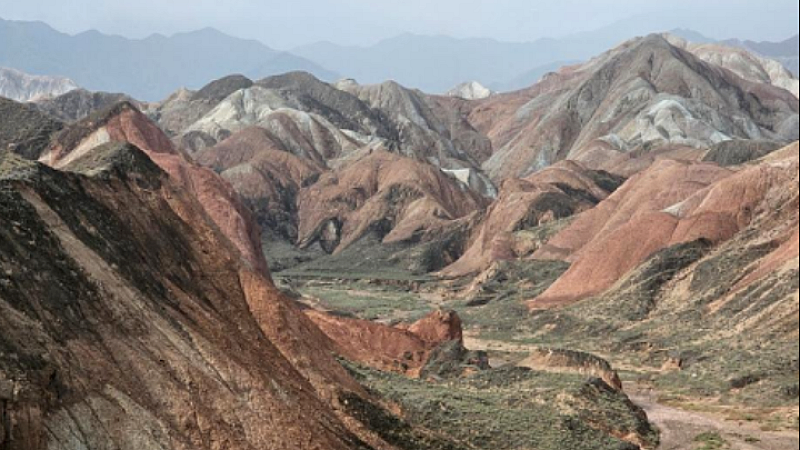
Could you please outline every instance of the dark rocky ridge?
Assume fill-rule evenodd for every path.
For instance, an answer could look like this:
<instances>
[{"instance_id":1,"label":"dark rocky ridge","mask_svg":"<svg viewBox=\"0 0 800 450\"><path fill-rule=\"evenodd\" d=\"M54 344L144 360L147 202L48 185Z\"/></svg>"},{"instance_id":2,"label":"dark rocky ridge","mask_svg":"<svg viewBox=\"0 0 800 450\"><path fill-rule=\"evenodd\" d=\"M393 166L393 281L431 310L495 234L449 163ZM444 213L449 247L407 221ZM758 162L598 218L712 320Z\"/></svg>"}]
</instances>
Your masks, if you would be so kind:
<instances>
[{"instance_id":1,"label":"dark rocky ridge","mask_svg":"<svg viewBox=\"0 0 800 450\"><path fill-rule=\"evenodd\" d=\"M118 103L127 101L133 104L138 103L126 94L97 92L90 92L82 89L78 89L54 98L41 101L36 103L36 107L41 111L57 120L68 123L79 121L98 111L106 109Z\"/></svg>"},{"instance_id":2,"label":"dark rocky ridge","mask_svg":"<svg viewBox=\"0 0 800 450\"><path fill-rule=\"evenodd\" d=\"M16 153L33 160L49 145L51 135L62 128L61 123L46 116L31 106L18 103L11 100L0 98L0 151L11 149Z\"/></svg>"}]
</instances>

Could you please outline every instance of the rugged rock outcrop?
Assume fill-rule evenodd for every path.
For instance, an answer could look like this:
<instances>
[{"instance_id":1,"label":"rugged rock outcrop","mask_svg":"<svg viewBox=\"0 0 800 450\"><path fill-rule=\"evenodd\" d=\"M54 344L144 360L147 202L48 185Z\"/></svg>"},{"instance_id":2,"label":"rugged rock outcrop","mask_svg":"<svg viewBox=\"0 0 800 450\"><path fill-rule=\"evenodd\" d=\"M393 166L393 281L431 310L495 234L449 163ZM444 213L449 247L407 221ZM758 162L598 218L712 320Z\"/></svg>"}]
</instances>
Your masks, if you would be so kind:
<instances>
[{"instance_id":1,"label":"rugged rock outcrop","mask_svg":"<svg viewBox=\"0 0 800 450\"><path fill-rule=\"evenodd\" d=\"M525 367L535 370L574 373L600 379L612 388L622 392L623 387L622 382L618 374L608 362L596 356L584 353L560 349L551 349L543 348L535 351L527 358L518 364L519 367Z\"/></svg>"},{"instance_id":2,"label":"rugged rock outcrop","mask_svg":"<svg viewBox=\"0 0 800 450\"><path fill-rule=\"evenodd\" d=\"M656 35L628 42L584 65L565 68L548 76L530 89L477 102L469 115L470 124L491 138L495 150L493 156L482 166L496 180L529 175L562 159L577 159L596 167L621 153L651 152L660 148L680 146L698 149L730 139L767 139L788 142L798 139L798 99L785 90L744 80L732 72L701 60L693 54L673 46L664 37Z\"/></svg>"},{"instance_id":3,"label":"rugged rock outcrop","mask_svg":"<svg viewBox=\"0 0 800 450\"><path fill-rule=\"evenodd\" d=\"M129 142L141 149L185 189L193 194L200 202L216 225L237 247L245 260L255 268L264 271L268 270L262 256L259 233L250 217L250 212L242 205L233 189L213 172L189 161L175 149L168 137L153 123L131 104L124 102L95 114L65 129L55 137L49 149L39 157L40 161L58 169L65 167L86 154L99 145L112 142Z\"/></svg>"},{"instance_id":4,"label":"rugged rock outcrop","mask_svg":"<svg viewBox=\"0 0 800 450\"><path fill-rule=\"evenodd\" d=\"M798 148L795 144L746 165L700 189L672 207L631 218L630 226L617 227L616 242L606 241L607 261L585 251L574 261L573 269L585 275L581 278L575 272L564 275L563 282L530 305L538 310L528 326L541 331L542 339L556 338L560 342L586 342L586 336L603 336L593 347L601 351L636 354L654 367L665 367L670 384L699 387L687 389L690 395L728 399L732 403L751 405L755 395L765 404L790 406L797 398L788 397L797 371L798 285ZM595 284L602 266L618 260L635 267L612 279L608 287L595 295L572 291L572 296L563 296L569 289L566 281ZM661 240L648 257L628 259L623 247L633 251ZM663 227L674 228L665 241ZM649 215L655 219L645 224L641 219ZM598 270L588 270L588 264L595 264Z\"/></svg>"},{"instance_id":5,"label":"rugged rock outcrop","mask_svg":"<svg viewBox=\"0 0 800 450\"><path fill-rule=\"evenodd\" d=\"M182 147L193 152L212 146L244 128L258 126L269 130L299 152L303 149L308 152L310 146L327 159L337 159L371 142L375 138L379 140L390 136L378 114L352 96L316 79L312 76L304 73L294 73L258 81L255 85L238 78L238 84L226 78L211 84L222 84L227 87L240 87L236 90L204 88L229 95L204 96L199 102L192 93L177 93L161 107L163 111L159 120L174 133L178 134Z\"/></svg>"},{"instance_id":6,"label":"rugged rock outcrop","mask_svg":"<svg viewBox=\"0 0 800 450\"><path fill-rule=\"evenodd\" d=\"M461 111L455 108L456 104L440 101L419 91L408 89L395 82L387 82L377 85L359 85L353 82L340 82L337 87L356 96L372 108L381 112L383 116L388 118L394 131L395 140L392 145L404 155L427 161L435 166L451 170L478 169L481 158L491 152L491 143L473 128ZM479 171L476 176L484 178L485 195L495 196L494 185Z\"/></svg>"},{"instance_id":7,"label":"rugged rock outcrop","mask_svg":"<svg viewBox=\"0 0 800 450\"><path fill-rule=\"evenodd\" d=\"M297 156L289 151L279 139L263 128L251 127L239 132L212 148L202 151L195 155L195 160L202 165L213 169L232 185L254 213L262 228L276 237L293 243L297 241L298 235L297 227L298 221L297 197L300 190L316 181L325 169L325 161L315 160L314 156L318 156L313 148L308 149L314 154Z\"/></svg>"},{"instance_id":8,"label":"rugged rock outcrop","mask_svg":"<svg viewBox=\"0 0 800 450\"><path fill-rule=\"evenodd\" d=\"M66 78L49 76L40 76L30 75L17 70L4 68L0 67L0 97L2 97L21 102L29 102L38 101L59 96L79 88L74 82Z\"/></svg>"},{"instance_id":9,"label":"rugged rock outcrop","mask_svg":"<svg viewBox=\"0 0 800 450\"><path fill-rule=\"evenodd\" d=\"M162 102L152 105L148 113L162 128L168 135L174 136L180 133L193 123L197 121L230 95L241 89L247 89L253 85L252 80L240 75L233 75L213 81L198 91L194 92L186 89L181 89Z\"/></svg>"},{"instance_id":10,"label":"rugged rock outcrop","mask_svg":"<svg viewBox=\"0 0 800 450\"><path fill-rule=\"evenodd\" d=\"M495 195L494 185L479 170L479 164L491 154L491 143L471 126L457 103L450 102L407 89L395 83L372 86L361 86L351 80L341 81L335 85L324 83L305 73L291 73L254 82L240 77L230 77L214 82L202 91L213 91L219 94L198 99L196 94L182 90L151 110L150 114L172 135L176 135L180 146L192 153L212 147L234 133L253 126L267 129L291 152L335 168L359 159L365 148L383 147L410 157L425 160L444 169L471 172L470 186L489 196Z\"/></svg>"}]
</instances>

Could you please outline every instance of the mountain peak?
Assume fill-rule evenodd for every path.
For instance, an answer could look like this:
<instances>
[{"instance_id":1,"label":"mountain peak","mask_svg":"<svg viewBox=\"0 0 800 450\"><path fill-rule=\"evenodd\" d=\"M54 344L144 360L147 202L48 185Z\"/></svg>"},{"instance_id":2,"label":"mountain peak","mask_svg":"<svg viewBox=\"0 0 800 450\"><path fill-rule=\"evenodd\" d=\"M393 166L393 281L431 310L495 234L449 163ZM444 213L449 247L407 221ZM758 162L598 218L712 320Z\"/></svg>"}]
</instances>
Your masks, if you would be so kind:
<instances>
[{"instance_id":1,"label":"mountain peak","mask_svg":"<svg viewBox=\"0 0 800 450\"><path fill-rule=\"evenodd\" d=\"M477 81L472 81L470 82L462 83L446 93L447 96L459 98L466 100L479 100L488 98L495 94L494 92Z\"/></svg>"}]
</instances>

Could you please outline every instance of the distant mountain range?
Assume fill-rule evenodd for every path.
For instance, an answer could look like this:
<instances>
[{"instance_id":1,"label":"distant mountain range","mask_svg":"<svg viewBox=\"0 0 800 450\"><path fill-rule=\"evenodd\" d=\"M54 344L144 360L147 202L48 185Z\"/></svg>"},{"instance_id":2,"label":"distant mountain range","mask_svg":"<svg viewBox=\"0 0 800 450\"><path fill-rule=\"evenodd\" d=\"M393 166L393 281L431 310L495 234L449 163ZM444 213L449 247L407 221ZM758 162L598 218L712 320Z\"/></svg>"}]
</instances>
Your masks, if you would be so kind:
<instances>
[{"instance_id":1,"label":"distant mountain range","mask_svg":"<svg viewBox=\"0 0 800 450\"><path fill-rule=\"evenodd\" d=\"M73 36L59 32L44 23L0 20L0 66L13 68L32 74L68 77L88 90L97 91L124 92L141 100L161 100L178 87L199 88L210 79L219 78L232 73L239 73L256 78L297 70L307 71L325 80L336 81L337 75L304 58L274 50L258 42L231 37L213 29L208 29L166 37L158 34L142 40L134 40L90 31Z\"/></svg>"},{"instance_id":2,"label":"distant mountain range","mask_svg":"<svg viewBox=\"0 0 800 450\"><path fill-rule=\"evenodd\" d=\"M761 42L732 40L723 42L724 44L741 47L764 56L780 60L790 70L797 76L800 71L798 64L798 55L800 55L800 35L797 35L784 41L775 43L771 42Z\"/></svg>"},{"instance_id":3,"label":"distant mountain range","mask_svg":"<svg viewBox=\"0 0 800 450\"><path fill-rule=\"evenodd\" d=\"M562 39L544 39L528 43L516 43L502 42L491 39L460 39L444 36L429 36L406 34L382 41L371 47L342 46L326 42L313 44L293 49L294 53L355 79L361 83L373 84L390 80L431 93L444 93L463 82L474 80L494 90L503 91L517 90L531 85L548 72L553 71L564 65L585 60L634 36L605 29L594 33Z\"/></svg>"},{"instance_id":4,"label":"distant mountain range","mask_svg":"<svg viewBox=\"0 0 800 450\"><path fill-rule=\"evenodd\" d=\"M390 80L431 93L445 93L462 83L475 81L494 91L506 92L524 89L560 67L584 61L635 36L651 34L653 24L639 20L629 20L596 30L557 39L543 39L526 43L512 43L486 39L460 39L444 36L401 35L367 47L345 46L323 42L300 47L288 52L280 52L256 41L234 38L213 29L207 29L166 37L158 34L138 41L91 31L73 36L61 33L43 23L0 20L0 66L15 68L33 74L67 77L90 91L123 92L137 99L149 101L162 100L181 86L197 90L209 80L236 73L255 79L295 71L308 72L325 81L333 81L345 76L366 84L377 84ZM798 36L780 43L740 41L718 42L699 33L683 29L670 32L693 43L719 43L743 48L780 61L796 75L798 71Z\"/></svg>"},{"instance_id":5,"label":"distant mountain range","mask_svg":"<svg viewBox=\"0 0 800 450\"><path fill-rule=\"evenodd\" d=\"M798 57L800 54L800 35L796 35L783 41L777 42L770 42L766 41L758 42L749 40L731 39L718 41L691 30L677 29L670 32L670 34L683 38L690 42L698 44L704 44L715 43L733 47L742 48L759 55L780 61L796 76L798 76Z\"/></svg>"},{"instance_id":6,"label":"distant mountain range","mask_svg":"<svg viewBox=\"0 0 800 450\"><path fill-rule=\"evenodd\" d=\"M296 48L292 52L333 70L354 78L362 83L379 83L388 79L431 93L443 93L466 81L477 81L495 91L506 92L525 88L537 82L542 76L563 66L584 61L633 37L646 35L658 30L649 29L650 24L629 20L607 27L558 39L542 39L527 43L512 43L486 39L460 39L444 36L430 36L407 34L385 40L368 47L345 46L324 42ZM782 43L763 43L728 41L723 44L741 47L781 61L797 75L797 36ZM680 29L669 32L692 42L701 44L718 42L691 30Z\"/></svg>"}]
</instances>

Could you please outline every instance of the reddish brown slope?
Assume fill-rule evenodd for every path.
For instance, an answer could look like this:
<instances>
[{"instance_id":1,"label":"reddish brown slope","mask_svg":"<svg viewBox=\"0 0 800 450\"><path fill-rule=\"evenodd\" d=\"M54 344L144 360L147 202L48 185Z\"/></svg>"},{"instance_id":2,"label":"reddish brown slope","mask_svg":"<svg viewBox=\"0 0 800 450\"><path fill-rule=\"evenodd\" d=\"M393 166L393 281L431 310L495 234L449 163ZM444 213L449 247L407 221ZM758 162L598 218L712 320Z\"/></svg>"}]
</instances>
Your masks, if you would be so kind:
<instances>
[{"instance_id":1,"label":"reddish brown slope","mask_svg":"<svg viewBox=\"0 0 800 450\"><path fill-rule=\"evenodd\" d=\"M798 165L796 156L773 162L765 162L745 168L734 174L725 170L694 163L662 162L634 179L595 210L586 214L552 241L550 248L539 253L538 257L555 256L568 259L574 263L569 271L531 305L536 309L566 304L601 293L611 287L624 275L639 265L656 252L674 245L703 239L713 244L725 242L750 225L755 218L771 212L772 208L796 196L796 188L790 188L797 179ZM779 262L792 255L791 240L787 248L775 257Z\"/></svg>"},{"instance_id":2,"label":"reddish brown slope","mask_svg":"<svg viewBox=\"0 0 800 450\"><path fill-rule=\"evenodd\" d=\"M383 151L377 151L341 170L324 174L316 184L302 190L299 195L299 241L302 246L308 246L319 241L329 252L341 251L370 232L378 233L384 243L402 242L413 238L416 233L444 225L478 210L486 204L485 200L433 166Z\"/></svg>"},{"instance_id":3,"label":"reddish brown slope","mask_svg":"<svg viewBox=\"0 0 800 450\"><path fill-rule=\"evenodd\" d=\"M577 214L592 208L609 195L621 183L620 179L603 173L591 171L577 162L560 162L553 166L522 180L514 179L506 181L502 187L500 197L489 209L477 232L472 244L463 256L454 264L443 271L443 275L450 277L459 277L480 272L496 261L511 260L528 256L534 250L525 245L518 249L515 232L536 227Z\"/></svg>"},{"instance_id":4,"label":"reddish brown slope","mask_svg":"<svg viewBox=\"0 0 800 450\"><path fill-rule=\"evenodd\" d=\"M563 159L579 159L596 167L622 154L637 152L649 153L667 147L703 148L720 141L735 138L797 140L798 102L793 95L779 88L747 81L728 71L700 60L692 54L672 46L661 35L632 40L582 66L569 67L549 76L530 89L477 102L469 117L470 124L492 140L494 154L482 167L496 180L525 176Z\"/></svg>"},{"instance_id":5,"label":"reddish brown slope","mask_svg":"<svg viewBox=\"0 0 800 450\"><path fill-rule=\"evenodd\" d=\"M288 151L278 139L265 129L252 127L235 134L215 147L202 151L195 155L195 159L202 165L213 169L224 179L230 183L254 213L259 223L265 231L293 243L297 241L297 194L304 187L314 182L325 169L324 163L315 163L312 159L296 156Z\"/></svg>"},{"instance_id":6,"label":"reddish brown slope","mask_svg":"<svg viewBox=\"0 0 800 450\"><path fill-rule=\"evenodd\" d=\"M463 338L462 323L458 315L453 312L436 311L405 329L392 327L368 321L340 317L312 310L305 313L335 344L337 353L352 361L361 363L379 370L392 371L415 377L419 375L421 370L428 361L433 350L443 343L455 341L461 342Z\"/></svg>"},{"instance_id":7,"label":"reddish brown slope","mask_svg":"<svg viewBox=\"0 0 800 450\"><path fill-rule=\"evenodd\" d=\"M267 268L261 254L259 234L246 208L239 202L238 197L231 187L210 170L199 167L177 152L169 138L153 123L129 103L123 103L89 117L66 129L57 136L49 151L41 157L41 161L55 168L62 168L86 155L96 146L111 142L128 142L140 148L174 179L181 186L193 194L203 206L209 217L236 246L246 261L258 270L267 273Z\"/></svg>"},{"instance_id":8,"label":"reddish brown slope","mask_svg":"<svg viewBox=\"0 0 800 450\"><path fill-rule=\"evenodd\" d=\"M264 274L251 268L180 181L166 175L139 150L127 145L108 144L87 152L64 167L75 174L55 171L41 165L0 154L0 266L0 381L5 432L1 443L10 449L42 450L71 441L77 446L137 450L148 448L213 450L292 449L364 449L325 400L341 391L362 392L331 357L332 343L275 290ZM4 387L13 386L7 399Z\"/></svg>"}]
</instances>

